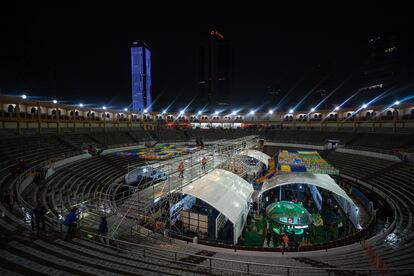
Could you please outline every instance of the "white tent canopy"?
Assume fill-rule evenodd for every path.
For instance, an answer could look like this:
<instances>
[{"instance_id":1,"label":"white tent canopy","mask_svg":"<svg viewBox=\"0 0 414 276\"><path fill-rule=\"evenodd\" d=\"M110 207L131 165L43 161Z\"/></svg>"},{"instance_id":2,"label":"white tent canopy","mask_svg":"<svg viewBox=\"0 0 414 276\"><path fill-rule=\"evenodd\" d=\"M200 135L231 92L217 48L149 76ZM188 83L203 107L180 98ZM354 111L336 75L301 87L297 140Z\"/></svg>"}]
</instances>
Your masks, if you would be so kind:
<instances>
[{"instance_id":1,"label":"white tent canopy","mask_svg":"<svg viewBox=\"0 0 414 276\"><path fill-rule=\"evenodd\" d=\"M196 180L183 188L182 193L194 196L209 204L228 218L232 223L236 223L241 215L242 206L243 206L249 203L253 190L252 185L242 178L237 175L225 170L220 169L216 169L211 172Z\"/></svg>"},{"instance_id":2,"label":"white tent canopy","mask_svg":"<svg viewBox=\"0 0 414 276\"><path fill-rule=\"evenodd\" d=\"M243 155L251 157L256 159L266 165L266 167L269 165L268 162L269 159L271 159L271 157L264 153L260 151L256 150L248 149L249 150L245 150L239 153L241 154L239 155Z\"/></svg>"},{"instance_id":3,"label":"white tent canopy","mask_svg":"<svg viewBox=\"0 0 414 276\"><path fill-rule=\"evenodd\" d=\"M352 202L352 200L346 193L335 181L333 178L326 174L315 174L309 173L300 172L296 173L283 173L279 174L272 178L267 182L264 183L260 192L261 193L273 188L285 185L292 184L304 184L313 185L327 190L346 199L348 201Z\"/></svg>"},{"instance_id":4,"label":"white tent canopy","mask_svg":"<svg viewBox=\"0 0 414 276\"><path fill-rule=\"evenodd\" d=\"M234 226L234 238L235 244L240 235L246 219L249 209L249 204L253 190L252 185L242 178L237 175L222 169L216 169L211 172L196 180L182 189L182 193L193 196L202 200L212 206L230 220Z\"/></svg>"},{"instance_id":5,"label":"white tent canopy","mask_svg":"<svg viewBox=\"0 0 414 276\"><path fill-rule=\"evenodd\" d=\"M278 174L273 178L263 184L262 188L259 194L259 196L264 192L273 188L282 186L290 184L304 184L313 185L322 188L331 192L335 194L338 202L346 213L348 214L350 219L356 227L358 224L358 214L359 210L355 204L352 200L342 188L337 184L333 178L326 174L316 174L301 172L294 173Z\"/></svg>"}]
</instances>

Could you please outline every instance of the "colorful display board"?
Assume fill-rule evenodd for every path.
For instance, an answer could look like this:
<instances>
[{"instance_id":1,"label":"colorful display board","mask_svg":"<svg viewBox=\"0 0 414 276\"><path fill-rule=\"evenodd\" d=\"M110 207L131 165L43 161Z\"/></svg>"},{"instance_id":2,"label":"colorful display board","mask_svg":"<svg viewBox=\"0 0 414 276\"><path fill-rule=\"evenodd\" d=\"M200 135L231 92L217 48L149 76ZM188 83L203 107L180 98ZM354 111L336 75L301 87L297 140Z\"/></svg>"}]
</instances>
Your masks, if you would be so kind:
<instances>
[{"instance_id":1,"label":"colorful display board","mask_svg":"<svg viewBox=\"0 0 414 276\"><path fill-rule=\"evenodd\" d=\"M154 147L150 148L144 148L131 151L127 152L118 152L114 154L119 157L135 156L141 159L150 160L163 160L173 158L179 156L196 151L198 147L192 147L188 146L182 147L178 147L172 144L159 144Z\"/></svg>"},{"instance_id":2,"label":"colorful display board","mask_svg":"<svg viewBox=\"0 0 414 276\"><path fill-rule=\"evenodd\" d=\"M321 157L317 151L308 151L284 150L279 152L278 157L278 172L306 172L323 174L339 175L339 170L335 168L328 163Z\"/></svg>"}]
</instances>

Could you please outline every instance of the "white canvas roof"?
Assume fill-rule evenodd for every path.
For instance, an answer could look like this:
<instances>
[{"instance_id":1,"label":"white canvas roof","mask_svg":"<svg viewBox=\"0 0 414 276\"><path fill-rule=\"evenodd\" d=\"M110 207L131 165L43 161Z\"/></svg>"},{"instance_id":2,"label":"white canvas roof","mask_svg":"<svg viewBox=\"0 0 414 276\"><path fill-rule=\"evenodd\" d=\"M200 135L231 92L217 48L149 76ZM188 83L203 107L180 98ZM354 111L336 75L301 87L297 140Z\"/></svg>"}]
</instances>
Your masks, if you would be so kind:
<instances>
[{"instance_id":1,"label":"white canvas roof","mask_svg":"<svg viewBox=\"0 0 414 276\"><path fill-rule=\"evenodd\" d=\"M261 193L275 187L281 186L289 184L307 184L314 185L332 192L333 193L346 199L348 202L353 203L352 199L345 192L329 175L325 174L315 174L309 173L300 172L296 173L283 173L279 174L272 178L267 182L264 183L260 192Z\"/></svg>"},{"instance_id":2,"label":"white canvas roof","mask_svg":"<svg viewBox=\"0 0 414 276\"><path fill-rule=\"evenodd\" d=\"M271 157L264 153L260 151L256 150L249 149L241 152L240 155L243 155L248 156L254 158L258 160L267 166L268 166L268 160L272 158Z\"/></svg>"},{"instance_id":3,"label":"white canvas roof","mask_svg":"<svg viewBox=\"0 0 414 276\"><path fill-rule=\"evenodd\" d=\"M244 212L248 212L248 208L245 208L250 201L253 190L252 185L237 175L222 169L216 169L211 172L196 180L183 188L182 192L200 199L209 204L220 212L234 224L236 224Z\"/></svg>"}]
</instances>

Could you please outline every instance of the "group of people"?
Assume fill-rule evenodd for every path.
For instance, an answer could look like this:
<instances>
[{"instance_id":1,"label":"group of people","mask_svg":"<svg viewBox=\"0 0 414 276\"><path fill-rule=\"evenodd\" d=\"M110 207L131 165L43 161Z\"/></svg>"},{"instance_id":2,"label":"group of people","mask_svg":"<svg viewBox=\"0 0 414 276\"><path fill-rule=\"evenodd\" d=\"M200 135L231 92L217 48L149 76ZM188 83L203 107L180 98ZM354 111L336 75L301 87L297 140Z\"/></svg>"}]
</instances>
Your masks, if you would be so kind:
<instances>
[{"instance_id":1,"label":"group of people","mask_svg":"<svg viewBox=\"0 0 414 276\"><path fill-rule=\"evenodd\" d=\"M71 235L75 233L77 227L78 217L78 208L74 206L66 217L63 223L67 228L67 233ZM104 244L109 244L109 240L106 237L108 233L108 224L105 216L101 217L101 221L99 227L99 233L101 242L106 243Z\"/></svg>"},{"instance_id":2,"label":"group of people","mask_svg":"<svg viewBox=\"0 0 414 276\"><path fill-rule=\"evenodd\" d=\"M178 177L180 178L184 178L184 174L185 168L184 161L181 161L178 166L177 171L179 173ZM200 166L203 171L207 170L206 169L207 159L206 157L203 157L200 162Z\"/></svg>"},{"instance_id":3,"label":"group of people","mask_svg":"<svg viewBox=\"0 0 414 276\"><path fill-rule=\"evenodd\" d=\"M289 247L289 241L290 241L289 237L286 233L282 233L281 240L279 240L280 236L275 233L269 229L268 229L266 233L266 236L267 246L270 247L270 243L271 241L273 242L273 246L275 246L275 247L281 243L283 248L285 249Z\"/></svg>"}]
</instances>

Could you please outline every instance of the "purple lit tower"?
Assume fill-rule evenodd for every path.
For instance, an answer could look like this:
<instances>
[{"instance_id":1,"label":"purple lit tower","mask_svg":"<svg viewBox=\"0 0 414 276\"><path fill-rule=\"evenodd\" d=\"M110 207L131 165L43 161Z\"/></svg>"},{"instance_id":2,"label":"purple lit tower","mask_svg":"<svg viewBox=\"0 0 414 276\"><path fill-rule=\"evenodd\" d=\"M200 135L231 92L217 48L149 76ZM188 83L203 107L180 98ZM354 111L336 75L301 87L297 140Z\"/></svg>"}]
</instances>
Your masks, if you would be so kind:
<instances>
[{"instance_id":1,"label":"purple lit tower","mask_svg":"<svg viewBox=\"0 0 414 276\"><path fill-rule=\"evenodd\" d=\"M131 49L131 55L132 89L132 110L136 112L141 112L146 109L150 113L152 106L152 98L151 93L152 88L151 67L151 53L148 47L145 43L133 42Z\"/></svg>"}]
</instances>

